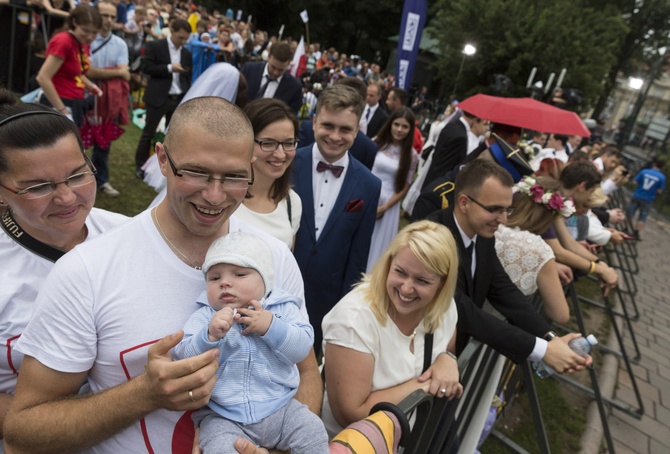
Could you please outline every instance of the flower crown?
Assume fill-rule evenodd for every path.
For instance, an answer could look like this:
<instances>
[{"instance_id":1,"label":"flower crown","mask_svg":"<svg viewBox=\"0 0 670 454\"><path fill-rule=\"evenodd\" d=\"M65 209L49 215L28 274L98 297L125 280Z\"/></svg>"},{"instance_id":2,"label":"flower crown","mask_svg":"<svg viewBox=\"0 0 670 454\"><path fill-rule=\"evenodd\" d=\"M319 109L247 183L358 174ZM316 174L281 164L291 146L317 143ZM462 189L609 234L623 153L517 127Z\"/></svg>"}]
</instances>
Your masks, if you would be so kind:
<instances>
[{"instance_id":1,"label":"flower crown","mask_svg":"<svg viewBox=\"0 0 670 454\"><path fill-rule=\"evenodd\" d=\"M529 196L534 203L543 205L555 214L567 218L573 215L576 210L573 202L571 198L563 198L559 191L546 191L542 186L537 183L535 179L529 176L526 176L514 186L516 190Z\"/></svg>"}]
</instances>

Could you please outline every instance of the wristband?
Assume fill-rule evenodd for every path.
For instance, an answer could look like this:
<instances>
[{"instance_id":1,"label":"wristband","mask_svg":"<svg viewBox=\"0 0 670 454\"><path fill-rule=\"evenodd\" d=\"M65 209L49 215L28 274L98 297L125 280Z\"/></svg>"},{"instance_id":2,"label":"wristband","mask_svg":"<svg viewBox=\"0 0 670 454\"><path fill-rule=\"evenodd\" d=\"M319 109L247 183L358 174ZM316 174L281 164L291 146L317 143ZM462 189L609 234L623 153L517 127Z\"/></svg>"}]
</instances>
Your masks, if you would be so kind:
<instances>
[{"instance_id":1,"label":"wristband","mask_svg":"<svg viewBox=\"0 0 670 454\"><path fill-rule=\"evenodd\" d=\"M549 331L543 335L543 339L549 342L555 338L559 337L558 336L556 332L552 331Z\"/></svg>"},{"instance_id":2,"label":"wristband","mask_svg":"<svg viewBox=\"0 0 670 454\"><path fill-rule=\"evenodd\" d=\"M451 352L447 351L443 352L441 352L441 354L445 354L447 355L456 361L458 361L458 359L456 355Z\"/></svg>"},{"instance_id":3,"label":"wristband","mask_svg":"<svg viewBox=\"0 0 670 454\"><path fill-rule=\"evenodd\" d=\"M596 267L596 263L595 261L591 261L590 263L590 267L588 273L590 275L594 273Z\"/></svg>"}]
</instances>

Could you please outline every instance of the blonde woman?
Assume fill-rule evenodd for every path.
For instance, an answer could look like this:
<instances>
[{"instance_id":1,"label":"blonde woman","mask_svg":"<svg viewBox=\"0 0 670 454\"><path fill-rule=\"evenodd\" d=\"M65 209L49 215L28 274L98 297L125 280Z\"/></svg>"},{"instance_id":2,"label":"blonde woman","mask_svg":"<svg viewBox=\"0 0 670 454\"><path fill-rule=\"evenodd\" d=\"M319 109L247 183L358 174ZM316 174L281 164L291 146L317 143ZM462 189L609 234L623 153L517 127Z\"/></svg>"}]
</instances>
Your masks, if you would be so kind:
<instances>
[{"instance_id":1,"label":"blonde woman","mask_svg":"<svg viewBox=\"0 0 670 454\"><path fill-rule=\"evenodd\" d=\"M324 361L326 385L322 418L331 437L344 427L367 416L374 405L382 401L398 403L413 391L420 389L441 398L459 397L462 393L454 352L456 334L457 312L453 299L458 273L458 254L455 242L448 228L430 221L421 221L409 225L400 231L368 275L327 314L322 323L324 338ZM432 349L425 359L426 338L432 335Z\"/></svg>"}]
</instances>

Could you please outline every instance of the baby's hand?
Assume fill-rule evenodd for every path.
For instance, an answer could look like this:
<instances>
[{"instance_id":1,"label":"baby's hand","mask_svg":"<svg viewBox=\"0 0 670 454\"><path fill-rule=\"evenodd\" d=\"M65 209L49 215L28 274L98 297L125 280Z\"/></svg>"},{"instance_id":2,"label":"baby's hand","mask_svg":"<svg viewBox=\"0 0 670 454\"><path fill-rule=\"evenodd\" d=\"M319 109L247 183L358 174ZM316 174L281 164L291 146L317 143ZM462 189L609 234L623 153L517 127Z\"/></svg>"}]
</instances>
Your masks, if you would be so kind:
<instances>
[{"instance_id":1,"label":"baby's hand","mask_svg":"<svg viewBox=\"0 0 670 454\"><path fill-rule=\"evenodd\" d=\"M215 313L209 324L208 335L210 342L215 342L224 337L231 327L233 323L233 319L235 314L233 309L229 307L225 307Z\"/></svg>"},{"instance_id":2,"label":"baby's hand","mask_svg":"<svg viewBox=\"0 0 670 454\"><path fill-rule=\"evenodd\" d=\"M254 307L253 309L245 308L239 308L238 313L241 317L235 317L235 322L245 325L245 328L242 332L243 335L255 334L261 336L266 334L272 322L273 317L271 312L263 309L262 305L257 300L250 300L249 304Z\"/></svg>"}]
</instances>

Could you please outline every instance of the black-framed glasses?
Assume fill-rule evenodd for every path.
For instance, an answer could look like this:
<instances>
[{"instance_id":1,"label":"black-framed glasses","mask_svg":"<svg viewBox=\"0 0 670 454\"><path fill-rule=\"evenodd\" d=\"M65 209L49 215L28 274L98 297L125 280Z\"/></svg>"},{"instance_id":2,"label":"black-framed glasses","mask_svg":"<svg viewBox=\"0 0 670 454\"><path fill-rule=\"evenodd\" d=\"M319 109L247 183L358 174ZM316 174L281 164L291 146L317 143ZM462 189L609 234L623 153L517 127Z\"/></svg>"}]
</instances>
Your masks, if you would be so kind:
<instances>
[{"instance_id":1,"label":"black-framed glasses","mask_svg":"<svg viewBox=\"0 0 670 454\"><path fill-rule=\"evenodd\" d=\"M213 181L219 181L222 185L223 189L232 190L246 190L254 181L254 177L253 164L251 167L251 178L231 175L220 178L215 177L208 173L177 169L169 154L167 147L163 144L164 150L172 171L175 176L180 178L186 184L203 188Z\"/></svg>"},{"instance_id":2,"label":"black-framed glasses","mask_svg":"<svg viewBox=\"0 0 670 454\"><path fill-rule=\"evenodd\" d=\"M296 150L299 140L295 138L280 142L272 139L253 139L260 147L261 151L270 153L276 151L280 144L285 152L291 152Z\"/></svg>"},{"instance_id":3,"label":"black-framed glasses","mask_svg":"<svg viewBox=\"0 0 670 454\"><path fill-rule=\"evenodd\" d=\"M71 189L88 185L95 181L94 175L98 172L86 154L82 153L85 160L85 164L89 170L74 174L63 180L56 182L46 182L33 185L23 189L14 189L0 183L1 187L17 195L25 196L26 199L31 200L37 199L48 196L54 193L59 185L63 184L67 186Z\"/></svg>"},{"instance_id":4,"label":"black-framed glasses","mask_svg":"<svg viewBox=\"0 0 670 454\"><path fill-rule=\"evenodd\" d=\"M482 208L488 212L495 215L499 216L505 214L509 216L515 211L513 206L506 207L496 206L488 206L484 205L471 196L470 195L466 195L469 199Z\"/></svg>"}]
</instances>

